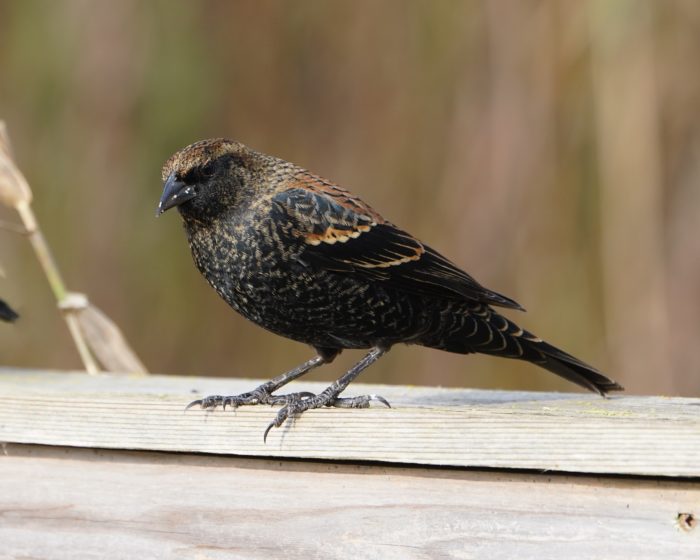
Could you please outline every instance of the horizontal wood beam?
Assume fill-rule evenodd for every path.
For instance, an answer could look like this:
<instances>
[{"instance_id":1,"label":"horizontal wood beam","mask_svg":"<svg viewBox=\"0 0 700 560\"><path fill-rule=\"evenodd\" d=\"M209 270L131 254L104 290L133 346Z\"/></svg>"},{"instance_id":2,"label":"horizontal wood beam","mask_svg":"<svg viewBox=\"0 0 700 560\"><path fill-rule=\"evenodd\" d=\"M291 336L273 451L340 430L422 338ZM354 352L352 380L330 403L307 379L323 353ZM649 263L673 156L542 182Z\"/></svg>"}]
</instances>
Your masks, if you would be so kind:
<instances>
[{"instance_id":1,"label":"horizontal wood beam","mask_svg":"<svg viewBox=\"0 0 700 560\"><path fill-rule=\"evenodd\" d=\"M549 560L596 558L629 560L698 559L700 528L687 518L700 504L700 485L686 481L523 473L289 461L196 455L48 447L8 444L0 456L0 556L4 558L101 559L142 558L271 559L372 559L507 558Z\"/></svg>"},{"instance_id":2,"label":"horizontal wood beam","mask_svg":"<svg viewBox=\"0 0 700 560\"><path fill-rule=\"evenodd\" d=\"M634 475L700 477L700 399L622 396L605 399L590 394L514 392L352 384L349 394L378 393L389 399L394 409L376 408L361 410L328 409L308 411L292 424L271 431L266 445L262 433L275 414L273 408L262 406L210 412L193 409L184 414L184 404L201 395L240 393L254 388L260 381L236 379L162 376L135 377L7 369L0 369L0 441L61 446L241 455L274 458L285 457L350 461L378 461L391 463ZM321 383L294 382L291 389L317 392L326 386Z\"/></svg>"}]
</instances>

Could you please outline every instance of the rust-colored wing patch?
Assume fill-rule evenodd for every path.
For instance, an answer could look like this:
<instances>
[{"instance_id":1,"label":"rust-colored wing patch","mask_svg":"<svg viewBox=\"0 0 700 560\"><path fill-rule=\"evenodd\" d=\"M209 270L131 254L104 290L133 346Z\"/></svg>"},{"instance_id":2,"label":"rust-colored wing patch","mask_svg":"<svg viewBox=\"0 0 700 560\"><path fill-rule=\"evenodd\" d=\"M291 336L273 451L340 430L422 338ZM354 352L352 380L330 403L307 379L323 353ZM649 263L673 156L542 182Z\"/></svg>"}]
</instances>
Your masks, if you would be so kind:
<instances>
[{"instance_id":1,"label":"rust-colored wing patch","mask_svg":"<svg viewBox=\"0 0 700 560\"><path fill-rule=\"evenodd\" d=\"M320 245L321 243L334 244L338 242L345 243L351 239L355 239L359 237L361 233L369 231L372 226L366 225L357 225L353 230L339 229L333 227L329 227L321 234L309 233L305 238L305 242L311 245Z\"/></svg>"},{"instance_id":2,"label":"rust-colored wing patch","mask_svg":"<svg viewBox=\"0 0 700 560\"><path fill-rule=\"evenodd\" d=\"M342 208L351 213L368 219L375 224L381 224L385 223L384 218L372 208L358 197L354 195L350 192L335 184L309 172L303 171L294 176L296 177L291 182L291 190L299 189L308 191L321 197L329 197L337 207Z\"/></svg>"},{"instance_id":3,"label":"rust-colored wing patch","mask_svg":"<svg viewBox=\"0 0 700 560\"><path fill-rule=\"evenodd\" d=\"M424 252L423 245L413 237L390 224L360 200L349 196L347 192L340 189L316 189L296 188L277 194L274 200L295 223L295 234L303 239L308 248L304 253L304 257L335 270L366 269L384 269L419 260ZM330 196L329 192L339 196Z\"/></svg>"}]
</instances>

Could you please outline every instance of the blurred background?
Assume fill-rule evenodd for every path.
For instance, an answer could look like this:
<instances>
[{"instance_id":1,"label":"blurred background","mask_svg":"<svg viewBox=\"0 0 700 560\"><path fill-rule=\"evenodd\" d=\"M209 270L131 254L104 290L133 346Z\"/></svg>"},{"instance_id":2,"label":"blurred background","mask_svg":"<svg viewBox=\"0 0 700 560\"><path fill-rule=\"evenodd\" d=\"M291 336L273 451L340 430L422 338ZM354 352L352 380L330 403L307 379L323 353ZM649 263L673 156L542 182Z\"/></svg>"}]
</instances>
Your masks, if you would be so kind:
<instances>
[{"instance_id":1,"label":"blurred background","mask_svg":"<svg viewBox=\"0 0 700 560\"><path fill-rule=\"evenodd\" d=\"M310 348L272 335L238 317L215 295L193 266L178 215L153 216L161 191L160 166L172 152L200 138L226 136L304 166L356 192L392 221L432 245L489 287L517 299L529 312L508 314L527 328L599 368L637 394L700 395L700 11L697 0L426 1L396 0L195 1L153 0L0 0L0 118L6 119L19 164L34 191L36 212L71 289L83 292L117 322L147 367L157 373L268 377L311 357ZM23 315L16 325L0 325L0 364L36 368L81 368L81 364L26 239L0 230L0 260L7 276L0 279L0 294ZM398 347L361 377L363 381L517 389L576 389L534 366L496 358L454 355L416 347ZM311 378L331 380L361 355L349 352ZM1 220L16 220L11 211L0 209Z\"/></svg>"}]
</instances>

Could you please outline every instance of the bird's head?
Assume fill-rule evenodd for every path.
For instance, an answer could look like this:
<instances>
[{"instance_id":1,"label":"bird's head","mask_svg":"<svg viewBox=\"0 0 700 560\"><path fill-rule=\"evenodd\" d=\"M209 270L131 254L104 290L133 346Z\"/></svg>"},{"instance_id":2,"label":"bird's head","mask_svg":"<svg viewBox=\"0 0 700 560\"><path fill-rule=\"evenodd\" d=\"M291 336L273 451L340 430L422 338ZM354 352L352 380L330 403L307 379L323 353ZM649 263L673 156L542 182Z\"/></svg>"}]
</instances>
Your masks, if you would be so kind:
<instances>
[{"instance_id":1,"label":"bird's head","mask_svg":"<svg viewBox=\"0 0 700 560\"><path fill-rule=\"evenodd\" d=\"M224 139L209 139L194 143L177 152L167 160L162 169L162 178L164 182L164 189L157 209L156 216L175 206L185 218L191 217L200 220L214 217L225 211L235 207L246 196L251 184L256 184L251 179L258 169L257 160L258 154L240 143Z\"/></svg>"}]
</instances>

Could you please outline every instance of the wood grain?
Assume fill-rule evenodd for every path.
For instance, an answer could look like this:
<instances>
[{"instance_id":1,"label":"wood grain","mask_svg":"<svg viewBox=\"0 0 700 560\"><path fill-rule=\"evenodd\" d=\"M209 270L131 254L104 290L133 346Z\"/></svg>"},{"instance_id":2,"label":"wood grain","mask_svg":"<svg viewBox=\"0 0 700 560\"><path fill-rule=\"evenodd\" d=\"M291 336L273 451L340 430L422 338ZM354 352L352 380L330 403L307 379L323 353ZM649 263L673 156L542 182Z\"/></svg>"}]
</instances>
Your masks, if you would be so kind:
<instances>
[{"instance_id":1,"label":"wood grain","mask_svg":"<svg viewBox=\"0 0 700 560\"><path fill-rule=\"evenodd\" d=\"M103 559L139 558L254 559L443 559L583 559L688 560L700 558L700 528L682 530L677 521L678 513L699 511L700 484L675 481L468 471L463 469L415 468L236 458L231 457L7 445L0 459L0 558Z\"/></svg>"},{"instance_id":2,"label":"wood grain","mask_svg":"<svg viewBox=\"0 0 700 560\"><path fill-rule=\"evenodd\" d=\"M395 407L363 410L328 409L309 411L292 424L272 431L265 446L261 435L275 413L270 407L243 407L234 412L191 410L183 414L184 405L197 396L215 393L231 394L250 390L260 382L253 380L163 376L133 377L0 369L0 441L21 443L100 448L210 453L252 456L387 462L393 463L596 473L700 477L700 399L621 396L605 399L588 394L522 393L352 384L351 394L380 393ZM317 383L295 383L295 390L319 391L325 385Z\"/></svg>"}]
</instances>

